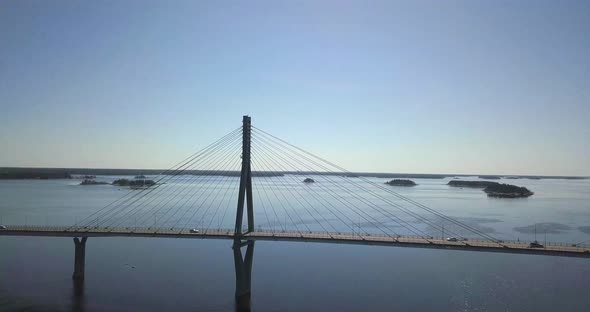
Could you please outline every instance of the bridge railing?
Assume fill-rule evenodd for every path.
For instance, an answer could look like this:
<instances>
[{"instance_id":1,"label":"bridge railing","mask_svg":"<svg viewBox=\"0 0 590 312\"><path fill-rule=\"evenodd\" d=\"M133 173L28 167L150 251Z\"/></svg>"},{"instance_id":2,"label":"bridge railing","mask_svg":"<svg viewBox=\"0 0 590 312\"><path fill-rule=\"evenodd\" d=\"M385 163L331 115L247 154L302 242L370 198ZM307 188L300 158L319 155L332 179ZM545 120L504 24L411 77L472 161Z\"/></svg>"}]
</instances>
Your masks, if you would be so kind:
<instances>
[{"instance_id":1,"label":"bridge railing","mask_svg":"<svg viewBox=\"0 0 590 312\"><path fill-rule=\"evenodd\" d=\"M197 230L193 234L205 233L218 234L233 234L234 233L233 229L226 229L222 228L218 229L196 228L170 228L154 227L140 226L142 227L128 226L113 227L93 226L78 227L66 226L56 226L34 225L6 225L7 231L13 230L14 231L34 231L57 232L74 232L78 233L89 232L102 232L106 233L110 232L117 233L132 233L136 232L141 233L157 233L168 234L189 233L193 230Z\"/></svg>"},{"instance_id":2,"label":"bridge railing","mask_svg":"<svg viewBox=\"0 0 590 312\"><path fill-rule=\"evenodd\" d=\"M436 241L446 241L445 238L430 236L427 237L414 235L388 235L377 233L373 234L340 232L314 232L312 233L330 236L337 236L341 237L343 236L371 238L372 237L386 239L386 238L393 239L400 239L404 241L411 241L422 242L426 239ZM527 246L533 241L519 240L502 240L496 241L468 238L460 239L457 241L469 244L497 246L504 245L518 245ZM569 247L590 248L590 244L587 243L577 244L569 242L561 242L547 241L546 243L542 242L543 245L550 247L562 247L566 248ZM275 231L276 235L284 231ZM302 232L309 234L313 234L308 232Z\"/></svg>"},{"instance_id":3,"label":"bridge railing","mask_svg":"<svg viewBox=\"0 0 590 312\"><path fill-rule=\"evenodd\" d=\"M81 233L85 232L114 233L171 234L196 234L221 235L226 236L234 234L234 230L227 228L218 228L214 229L200 228L180 228L148 227L144 226L140 227L129 226L111 227L101 227L93 226L83 227L61 226L29 225L7 225L7 230L24 231L65 232L74 232ZM291 237L296 238L302 235L308 238L335 238L341 240L356 240L360 239L385 241L388 240L399 240L403 242L409 242L424 243L425 240L430 240L438 242L447 241L443 238L431 236L427 237L412 235L394 235L340 232L305 232L260 230L251 233L248 235L260 235L270 237ZM496 242L488 240L474 239L459 239L455 244L459 243L482 246L493 246L508 245L527 246L532 242L521 240L501 240ZM590 248L590 244L576 244L564 242L542 241L542 245L547 248L567 250L573 248Z\"/></svg>"}]
</instances>

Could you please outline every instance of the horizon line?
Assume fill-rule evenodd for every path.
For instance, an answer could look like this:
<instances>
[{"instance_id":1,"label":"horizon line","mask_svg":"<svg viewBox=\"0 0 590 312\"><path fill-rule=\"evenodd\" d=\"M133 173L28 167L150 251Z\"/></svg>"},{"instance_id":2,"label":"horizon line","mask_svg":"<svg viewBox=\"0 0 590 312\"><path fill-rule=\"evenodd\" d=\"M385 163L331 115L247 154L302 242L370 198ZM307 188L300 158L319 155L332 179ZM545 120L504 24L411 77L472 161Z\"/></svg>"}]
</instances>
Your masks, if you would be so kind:
<instances>
[{"instance_id":1,"label":"horizon line","mask_svg":"<svg viewBox=\"0 0 590 312\"><path fill-rule=\"evenodd\" d=\"M356 174L405 175L425 175L447 177L461 176L478 177L482 176L503 177L517 177L552 178L571 178L590 179L590 176L576 175L547 175L525 174L504 174L460 173L421 173L399 172L385 172L363 171L299 171L303 173L322 173L345 174ZM181 170L183 169L140 168L103 168L81 167L32 167L10 166L1 166L0 170L7 169L32 169L55 170L105 170L122 171L126 170L131 171L159 171L163 172L168 171ZM184 171L224 171L231 172L240 170L221 170L199 169L188 169ZM278 172L285 173L298 172L298 171L283 170L265 171L267 172Z\"/></svg>"}]
</instances>

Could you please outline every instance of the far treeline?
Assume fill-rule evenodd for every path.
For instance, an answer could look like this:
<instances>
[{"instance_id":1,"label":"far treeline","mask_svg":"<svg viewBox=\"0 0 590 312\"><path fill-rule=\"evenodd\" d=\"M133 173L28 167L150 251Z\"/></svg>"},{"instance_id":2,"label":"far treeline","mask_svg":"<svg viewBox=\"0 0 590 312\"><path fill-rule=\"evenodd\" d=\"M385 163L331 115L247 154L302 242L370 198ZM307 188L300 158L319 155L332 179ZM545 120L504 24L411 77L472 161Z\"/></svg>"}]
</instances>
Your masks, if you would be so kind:
<instances>
[{"instance_id":1,"label":"far treeline","mask_svg":"<svg viewBox=\"0 0 590 312\"><path fill-rule=\"evenodd\" d=\"M198 170L174 170L152 169L107 169L85 168L36 168L14 167L0 167L0 179L68 179L78 175L100 175L123 176L148 175L157 175L161 174L174 175L180 174L197 175L240 176L240 171ZM396 178L419 179L440 179L454 177L478 177L486 179L498 179L502 177L512 179L586 179L589 177L559 176L496 176L444 174L381 173L361 172L327 172L305 171L266 171L262 172L253 170L252 174L254 177L261 176L282 176L286 174L293 175L319 175L342 176L353 178L358 177L388 178L392 179Z\"/></svg>"}]
</instances>

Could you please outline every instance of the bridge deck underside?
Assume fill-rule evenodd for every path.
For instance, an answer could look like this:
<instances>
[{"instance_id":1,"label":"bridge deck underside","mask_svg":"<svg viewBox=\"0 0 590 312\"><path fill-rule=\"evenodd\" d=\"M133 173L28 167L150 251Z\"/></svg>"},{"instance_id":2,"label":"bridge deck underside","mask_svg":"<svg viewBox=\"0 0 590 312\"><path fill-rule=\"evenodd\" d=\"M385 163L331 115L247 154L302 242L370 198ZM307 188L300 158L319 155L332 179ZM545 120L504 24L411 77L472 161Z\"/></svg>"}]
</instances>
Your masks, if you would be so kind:
<instances>
[{"instance_id":1,"label":"bridge deck underside","mask_svg":"<svg viewBox=\"0 0 590 312\"><path fill-rule=\"evenodd\" d=\"M455 242L433 238L408 237L404 236L363 235L348 233L287 232L255 231L241 235L241 240L265 240L334 243L424 248L434 248L456 250L530 254L561 256L590 258L590 249L578 246L546 246L542 248L530 248L528 242L497 242L478 240L459 241ZM189 229L136 228L131 227L111 228L90 228L73 230L68 227L16 226L11 226L4 230L0 230L0 236L34 236L57 237L149 237L172 238L213 239L235 239L234 230L210 230L194 233Z\"/></svg>"}]
</instances>

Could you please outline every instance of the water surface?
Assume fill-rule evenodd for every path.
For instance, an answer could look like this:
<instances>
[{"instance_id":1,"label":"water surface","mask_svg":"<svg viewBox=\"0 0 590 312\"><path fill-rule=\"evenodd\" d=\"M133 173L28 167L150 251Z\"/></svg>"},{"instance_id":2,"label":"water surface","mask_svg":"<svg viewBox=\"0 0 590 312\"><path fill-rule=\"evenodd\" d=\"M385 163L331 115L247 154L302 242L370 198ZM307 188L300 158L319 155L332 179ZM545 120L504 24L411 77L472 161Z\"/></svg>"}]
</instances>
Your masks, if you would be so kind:
<instances>
[{"instance_id":1,"label":"water surface","mask_svg":"<svg viewBox=\"0 0 590 312\"><path fill-rule=\"evenodd\" d=\"M362 311L589 311L590 299L585 295L590 287L590 261L584 259L421 249L283 242L257 242L255 246L252 285L252 311ZM127 238L90 238L87 243L86 276L82 296L76 292L72 279L74 244L70 238L0 237L0 311L127 311L131 310L234 311L234 265L231 241ZM579 242L590 239L590 235L577 228L590 225L590 180L511 180L507 182L528 187L536 193L531 198L512 200L487 198L481 190L452 188L445 185L448 179L415 179L419 185L413 188L395 188L400 193L449 215L478 226L492 235L507 239L532 240L536 234L517 229L539 223L563 224L559 231L549 231L548 240L558 242ZM0 182L0 216L2 224L73 224L126 193L127 189L110 186L77 186L78 180L5 180ZM152 218L128 219L127 223L167 225L178 222L190 227L232 227L235 216L235 194L229 191L225 198L210 199L218 211L201 212L190 221L165 214L163 209ZM272 195L257 194L255 189L255 218L260 228L280 228L287 218L277 205L277 217L260 210L263 203L269 209L278 204ZM202 189L201 201L223 177L206 180L187 177L162 192ZM276 192L288 192L289 187L304 191L298 177L273 177L254 181L255 188L274 186ZM315 230L318 226L302 207L292 204L302 220ZM329 212L318 206L318 216L334 219ZM234 189L237 178L227 178L227 189ZM537 239L544 240L546 234L537 231ZM347 225L333 224L344 232ZM322 177L313 177L317 183L322 183ZM118 177L98 177L109 181ZM326 200L335 200L325 192ZM171 199L170 208L178 207Z\"/></svg>"}]
</instances>

